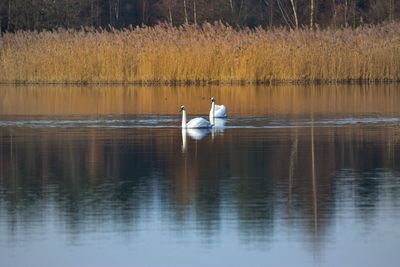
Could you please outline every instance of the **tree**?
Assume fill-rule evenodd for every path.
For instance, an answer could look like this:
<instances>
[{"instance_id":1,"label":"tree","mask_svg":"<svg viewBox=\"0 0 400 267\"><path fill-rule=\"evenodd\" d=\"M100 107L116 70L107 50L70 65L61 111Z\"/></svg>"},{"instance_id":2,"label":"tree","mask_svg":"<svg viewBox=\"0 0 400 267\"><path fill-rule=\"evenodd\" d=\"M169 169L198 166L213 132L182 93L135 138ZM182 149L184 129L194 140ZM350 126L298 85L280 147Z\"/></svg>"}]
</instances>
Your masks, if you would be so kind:
<instances>
[{"instance_id":1,"label":"tree","mask_svg":"<svg viewBox=\"0 0 400 267\"><path fill-rule=\"evenodd\" d=\"M186 24L190 23L188 21L188 16L187 7L186 0L183 0L184 10L184 14L185 18L184 16L185 22Z\"/></svg>"},{"instance_id":2,"label":"tree","mask_svg":"<svg viewBox=\"0 0 400 267\"><path fill-rule=\"evenodd\" d=\"M310 0L310 28L313 29L314 27L314 15L315 9L314 4L315 6L314 1L315 0Z\"/></svg>"},{"instance_id":3,"label":"tree","mask_svg":"<svg viewBox=\"0 0 400 267\"><path fill-rule=\"evenodd\" d=\"M294 0L290 0L291 3L294 16L296 30L298 30L299 26L297 14L296 8L296 4Z\"/></svg>"},{"instance_id":4,"label":"tree","mask_svg":"<svg viewBox=\"0 0 400 267\"><path fill-rule=\"evenodd\" d=\"M161 0L161 7L166 10L167 10L168 14L168 21L172 26L173 22L173 11L175 8L176 4L176 0Z\"/></svg>"},{"instance_id":5,"label":"tree","mask_svg":"<svg viewBox=\"0 0 400 267\"><path fill-rule=\"evenodd\" d=\"M261 26L265 27L284 26L297 29L302 25L308 25L313 29L317 23L322 27L333 25L338 26L352 25L354 28L362 23L380 23L386 21L394 21L400 14L400 1L390 0L328 0L324 1L308 0L56 0L0 0L0 24L2 31L17 29L26 30L34 30L53 29L58 27L73 28L79 28L83 26L102 27L112 26L118 28L122 28L131 25L151 25L167 21L171 24L178 25L186 23L201 24L205 22L221 21L237 27L254 27Z\"/></svg>"},{"instance_id":6,"label":"tree","mask_svg":"<svg viewBox=\"0 0 400 267\"><path fill-rule=\"evenodd\" d=\"M279 8L283 21L285 22L288 27L298 29L299 24L297 16L297 12L296 7L294 0L290 0L289 4L287 1L281 0L276 0L278 8ZM287 6L290 5L290 7Z\"/></svg>"}]
</instances>

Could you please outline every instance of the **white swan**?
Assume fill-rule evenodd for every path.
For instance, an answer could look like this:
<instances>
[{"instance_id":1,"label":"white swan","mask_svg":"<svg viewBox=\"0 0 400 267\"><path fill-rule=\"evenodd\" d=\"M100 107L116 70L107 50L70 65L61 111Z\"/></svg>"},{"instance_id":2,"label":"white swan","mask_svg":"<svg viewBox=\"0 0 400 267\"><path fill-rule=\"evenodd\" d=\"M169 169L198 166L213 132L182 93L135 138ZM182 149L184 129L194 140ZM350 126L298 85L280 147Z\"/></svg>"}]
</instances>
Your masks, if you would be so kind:
<instances>
[{"instance_id":1,"label":"white swan","mask_svg":"<svg viewBox=\"0 0 400 267\"><path fill-rule=\"evenodd\" d=\"M212 123L211 125L210 122L203 118L199 117L192 119L188 122L186 122L187 120L186 111L185 106L182 105L181 107L182 117L182 128L188 128L186 129L195 128L210 128L212 127Z\"/></svg>"},{"instance_id":2,"label":"white swan","mask_svg":"<svg viewBox=\"0 0 400 267\"><path fill-rule=\"evenodd\" d=\"M216 101L214 97L212 97L211 100L211 107L209 115L210 121L212 122L214 118L226 118L227 116L227 108L223 105L218 105L215 103Z\"/></svg>"}]
</instances>

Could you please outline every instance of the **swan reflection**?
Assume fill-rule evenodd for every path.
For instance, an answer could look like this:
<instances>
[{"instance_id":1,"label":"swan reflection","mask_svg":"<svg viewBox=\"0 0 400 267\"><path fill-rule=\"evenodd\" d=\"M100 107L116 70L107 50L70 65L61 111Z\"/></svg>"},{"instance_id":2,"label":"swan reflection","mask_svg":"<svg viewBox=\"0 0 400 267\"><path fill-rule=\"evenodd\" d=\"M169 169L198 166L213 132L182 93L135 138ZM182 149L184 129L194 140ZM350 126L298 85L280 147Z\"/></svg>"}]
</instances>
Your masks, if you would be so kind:
<instances>
[{"instance_id":1,"label":"swan reflection","mask_svg":"<svg viewBox=\"0 0 400 267\"><path fill-rule=\"evenodd\" d=\"M223 135L225 130L225 127L227 120L226 118L214 118L213 121L212 134L212 138L213 138L218 135Z\"/></svg>"},{"instance_id":2,"label":"swan reflection","mask_svg":"<svg viewBox=\"0 0 400 267\"><path fill-rule=\"evenodd\" d=\"M221 136L224 134L226 122L227 122L227 119L221 118L214 118L213 121L213 127L211 128L182 128L182 152L185 153L187 152L187 136L196 141L198 141L206 138L211 132L212 140L214 140L215 136Z\"/></svg>"},{"instance_id":3,"label":"swan reflection","mask_svg":"<svg viewBox=\"0 0 400 267\"><path fill-rule=\"evenodd\" d=\"M188 129L182 128L182 152L186 152L187 150L187 135L189 135L191 139L196 140L196 141L204 139L211 131L211 129L209 128L190 129Z\"/></svg>"},{"instance_id":4,"label":"swan reflection","mask_svg":"<svg viewBox=\"0 0 400 267\"><path fill-rule=\"evenodd\" d=\"M197 140L201 140L205 138L211 131L209 128L204 128L206 129L186 129L187 136L188 134L192 139Z\"/></svg>"}]
</instances>

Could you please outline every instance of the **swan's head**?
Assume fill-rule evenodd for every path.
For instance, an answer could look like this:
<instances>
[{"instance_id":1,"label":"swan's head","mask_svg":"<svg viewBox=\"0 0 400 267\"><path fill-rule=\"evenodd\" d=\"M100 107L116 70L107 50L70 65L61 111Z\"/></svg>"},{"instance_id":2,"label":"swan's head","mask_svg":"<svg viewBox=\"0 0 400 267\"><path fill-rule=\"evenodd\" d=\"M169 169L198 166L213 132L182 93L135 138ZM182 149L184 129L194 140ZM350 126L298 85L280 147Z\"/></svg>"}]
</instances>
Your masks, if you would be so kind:
<instances>
[{"instance_id":1,"label":"swan's head","mask_svg":"<svg viewBox=\"0 0 400 267\"><path fill-rule=\"evenodd\" d=\"M183 104L180 109L181 113L184 109L185 111L185 106Z\"/></svg>"},{"instance_id":2,"label":"swan's head","mask_svg":"<svg viewBox=\"0 0 400 267\"><path fill-rule=\"evenodd\" d=\"M211 97L211 102L215 102L215 98L213 97Z\"/></svg>"}]
</instances>

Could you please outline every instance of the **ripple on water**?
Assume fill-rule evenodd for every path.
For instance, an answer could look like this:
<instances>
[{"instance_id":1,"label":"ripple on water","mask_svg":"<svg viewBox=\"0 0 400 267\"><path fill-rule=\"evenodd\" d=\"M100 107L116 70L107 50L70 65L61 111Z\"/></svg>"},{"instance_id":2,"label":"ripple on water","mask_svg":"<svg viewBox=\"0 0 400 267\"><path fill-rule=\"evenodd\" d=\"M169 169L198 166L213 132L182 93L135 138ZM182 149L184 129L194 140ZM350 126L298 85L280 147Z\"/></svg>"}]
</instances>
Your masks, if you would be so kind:
<instances>
[{"instance_id":1,"label":"ripple on water","mask_svg":"<svg viewBox=\"0 0 400 267\"><path fill-rule=\"evenodd\" d=\"M139 118L125 119L118 118L96 119L65 119L61 118L47 119L30 118L0 120L0 127L43 128L133 128L180 128L180 116L143 116ZM400 118L396 117L349 117L333 119L324 119L326 118L312 120L309 118L283 119L278 119L270 117L258 117L252 118L248 117L246 118L230 118L226 120L222 128L230 129L255 129L259 128L263 129L296 128L321 127L329 126L330 127L338 127L352 125L400 125Z\"/></svg>"}]
</instances>

